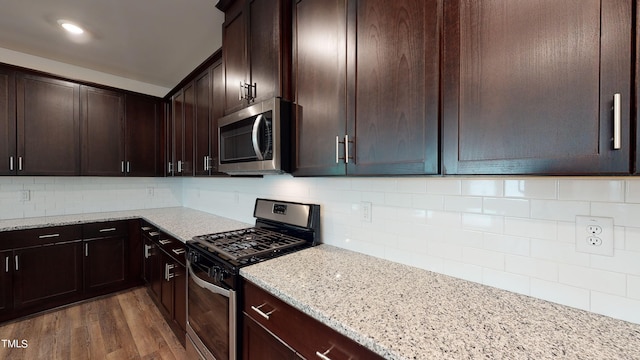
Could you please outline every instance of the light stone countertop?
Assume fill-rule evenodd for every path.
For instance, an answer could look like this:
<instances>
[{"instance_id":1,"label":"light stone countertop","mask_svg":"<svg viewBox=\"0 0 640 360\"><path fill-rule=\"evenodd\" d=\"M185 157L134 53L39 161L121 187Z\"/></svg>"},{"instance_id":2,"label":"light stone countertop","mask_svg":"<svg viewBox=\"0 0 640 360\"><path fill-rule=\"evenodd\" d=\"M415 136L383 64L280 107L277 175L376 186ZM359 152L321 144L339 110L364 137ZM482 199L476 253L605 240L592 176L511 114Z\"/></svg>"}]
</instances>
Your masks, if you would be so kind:
<instances>
[{"instance_id":1,"label":"light stone countertop","mask_svg":"<svg viewBox=\"0 0 640 360\"><path fill-rule=\"evenodd\" d=\"M630 323L514 293L326 245L315 247L240 269L241 275L307 314L388 359L599 359L640 359L640 325Z\"/></svg>"},{"instance_id":2,"label":"light stone countertop","mask_svg":"<svg viewBox=\"0 0 640 360\"><path fill-rule=\"evenodd\" d=\"M124 211L105 212L43 217L39 217L5 220L0 220L0 231L6 231L55 226L107 221L142 218L155 225L168 234L184 242L190 240L193 236L239 229L249 227L253 225L192 209L181 207L173 207L171 208L147 209Z\"/></svg>"}]
</instances>

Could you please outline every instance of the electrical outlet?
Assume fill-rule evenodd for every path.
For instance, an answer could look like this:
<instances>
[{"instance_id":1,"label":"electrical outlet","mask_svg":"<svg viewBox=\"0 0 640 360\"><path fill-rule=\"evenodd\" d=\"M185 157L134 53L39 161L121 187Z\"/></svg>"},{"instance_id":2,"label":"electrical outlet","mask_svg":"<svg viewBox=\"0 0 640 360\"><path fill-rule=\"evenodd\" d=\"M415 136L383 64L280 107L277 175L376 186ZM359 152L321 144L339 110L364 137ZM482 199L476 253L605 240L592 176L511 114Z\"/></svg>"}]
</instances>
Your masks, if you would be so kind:
<instances>
[{"instance_id":1,"label":"electrical outlet","mask_svg":"<svg viewBox=\"0 0 640 360\"><path fill-rule=\"evenodd\" d=\"M613 256L614 250L614 225L613 218L584 216L576 216L575 231L576 251L607 256Z\"/></svg>"},{"instance_id":2,"label":"electrical outlet","mask_svg":"<svg viewBox=\"0 0 640 360\"><path fill-rule=\"evenodd\" d=\"M367 222L372 222L372 206L371 202L366 202L362 201L361 204L362 217L362 221Z\"/></svg>"},{"instance_id":3,"label":"electrical outlet","mask_svg":"<svg viewBox=\"0 0 640 360\"><path fill-rule=\"evenodd\" d=\"M21 201L26 202L30 201L30 190L22 190L21 193Z\"/></svg>"},{"instance_id":4,"label":"electrical outlet","mask_svg":"<svg viewBox=\"0 0 640 360\"><path fill-rule=\"evenodd\" d=\"M152 197L153 195L154 197L154 188L152 187L148 187L147 190L147 195Z\"/></svg>"}]
</instances>

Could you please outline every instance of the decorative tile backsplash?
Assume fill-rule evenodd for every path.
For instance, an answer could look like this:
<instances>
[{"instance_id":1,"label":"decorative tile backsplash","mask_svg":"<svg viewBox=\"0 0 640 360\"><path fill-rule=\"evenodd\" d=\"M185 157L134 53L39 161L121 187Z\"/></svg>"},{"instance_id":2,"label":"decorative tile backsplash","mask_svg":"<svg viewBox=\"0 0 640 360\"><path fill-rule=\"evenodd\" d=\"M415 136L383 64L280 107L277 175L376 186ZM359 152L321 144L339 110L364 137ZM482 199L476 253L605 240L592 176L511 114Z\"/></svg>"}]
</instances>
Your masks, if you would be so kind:
<instances>
[{"instance_id":1,"label":"decorative tile backsplash","mask_svg":"<svg viewBox=\"0 0 640 360\"><path fill-rule=\"evenodd\" d=\"M634 322L640 324L640 179L629 177L490 177L316 178L294 178L288 175L259 178L111 178L89 177L0 177L0 219L105 211L176 206L182 205L251 223L255 197L318 203L322 205L322 239L326 243L402 263ZM613 217L615 226L615 248L613 257L575 252L575 215ZM362 212L362 202L371 203L371 222L365 221Z\"/></svg>"}]
</instances>

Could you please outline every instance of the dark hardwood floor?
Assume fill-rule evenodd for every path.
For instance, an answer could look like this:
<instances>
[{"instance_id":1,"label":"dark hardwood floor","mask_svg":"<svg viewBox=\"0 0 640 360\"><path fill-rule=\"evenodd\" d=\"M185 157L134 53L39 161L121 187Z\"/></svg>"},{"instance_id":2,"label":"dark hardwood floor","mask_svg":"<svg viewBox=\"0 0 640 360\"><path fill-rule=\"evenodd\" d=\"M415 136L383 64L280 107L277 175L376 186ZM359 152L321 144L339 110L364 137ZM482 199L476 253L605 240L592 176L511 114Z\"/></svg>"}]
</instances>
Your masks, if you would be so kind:
<instances>
[{"instance_id":1,"label":"dark hardwood floor","mask_svg":"<svg viewBox=\"0 0 640 360\"><path fill-rule=\"evenodd\" d=\"M185 350L173 333L145 289L142 287L42 314L22 320L8 323L0 326L0 359L82 359L186 359Z\"/></svg>"}]
</instances>

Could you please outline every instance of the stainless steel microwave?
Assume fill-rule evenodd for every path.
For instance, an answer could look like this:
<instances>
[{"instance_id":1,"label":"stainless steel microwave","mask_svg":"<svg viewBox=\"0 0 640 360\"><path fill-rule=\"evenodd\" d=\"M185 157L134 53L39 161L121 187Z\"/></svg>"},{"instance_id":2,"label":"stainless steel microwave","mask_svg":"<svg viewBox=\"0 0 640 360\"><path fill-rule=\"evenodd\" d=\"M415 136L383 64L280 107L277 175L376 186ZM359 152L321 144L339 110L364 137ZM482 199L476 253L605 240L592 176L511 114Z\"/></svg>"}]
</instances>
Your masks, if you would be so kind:
<instances>
[{"instance_id":1,"label":"stainless steel microwave","mask_svg":"<svg viewBox=\"0 0 640 360\"><path fill-rule=\"evenodd\" d=\"M289 172L291 167L291 153L292 104L280 98L272 98L223 117L218 120L219 171L234 175L250 175L275 174Z\"/></svg>"}]
</instances>

